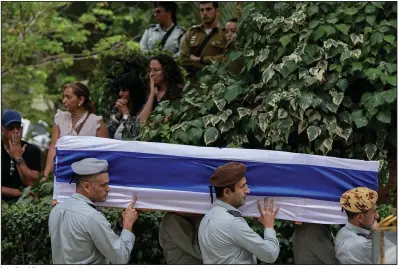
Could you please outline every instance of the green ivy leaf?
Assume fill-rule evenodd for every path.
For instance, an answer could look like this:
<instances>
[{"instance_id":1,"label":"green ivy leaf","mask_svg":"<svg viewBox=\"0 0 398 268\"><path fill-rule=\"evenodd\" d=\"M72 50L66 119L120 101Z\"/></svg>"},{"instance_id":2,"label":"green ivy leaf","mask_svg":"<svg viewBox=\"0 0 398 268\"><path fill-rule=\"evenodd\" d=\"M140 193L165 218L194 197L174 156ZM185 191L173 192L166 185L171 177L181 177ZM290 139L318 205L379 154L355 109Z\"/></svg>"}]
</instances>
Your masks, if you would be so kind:
<instances>
[{"instance_id":1,"label":"green ivy leaf","mask_svg":"<svg viewBox=\"0 0 398 268\"><path fill-rule=\"evenodd\" d=\"M243 89L239 84L235 83L227 87L225 93L224 92L224 97L227 101L229 103L237 98L243 91Z\"/></svg>"},{"instance_id":2,"label":"green ivy leaf","mask_svg":"<svg viewBox=\"0 0 398 268\"><path fill-rule=\"evenodd\" d=\"M332 150L333 140L329 138L324 140L323 141L321 145L320 144L319 150L322 151L323 155L325 155L330 151Z\"/></svg>"},{"instance_id":3,"label":"green ivy leaf","mask_svg":"<svg viewBox=\"0 0 398 268\"><path fill-rule=\"evenodd\" d=\"M343 10L344 14L350 15L354 15L358 13L358 9L354 7L349 8Z\"/></svg>"},{"instance_id":4,"label":"green ivy leaf","mask_svg":"<svg viewBox=\"0 0 398 268\"><path fill-rule=\"evenodd\" d=\"M373 33L370 38L372 46L373 45L374 45L378 43L381 43L383 41L384 35L384 34L377 31Z\"/></svg>"},{"instance_id":5,"label":"green ivy leaf","mask_svg":"<svg viewBox=\"0 0 398 268\"><path fill-rule=\"evenodd\" d=\"M265 133L267 129L268 125L268 120L266 116L266 114L262 113L260 114L259 114L258 118L259 124L259 128L260 126L261 131Z\"/></svg>"},{"instance_id":6,"label":"green ivy leaf","mask_svg":"<svg viewBox=\"0 0 398 268\"><path fill-rule=\"evenodd\" d=\"M322 26L318 26L316 30L313 33L313 40L316 41L320 39L324 36L326 32L324 27Z\"/></svg>"},{"instance_id":7,"label":"green ivy leaf","mask_svg":"<svg viewBox=\"0 0 398 268\"><path fill-rule=\"evenodd\" d=\"M388 103L392 103L396 100L397 96L397 91L396 89L393 89L385 91L383 93L383 99Z\"/></svg>"},{"instance_id":8,"label":"green ivy leaf","mask_svg":"<svg viewBox=\"0 0 398 268\"><path fill-rule=\"evenodd\" d=\"M320 121L322 117L321 118L321 114L317 111L312 110L308 110L306 113L306 115L308 119L309 123L311 123L317 120L318 121Z\"/></svg>"},{"instance_id":9,"label":"green ivy leaf","mask_svg":"<svg viewBox=\"0 0 398 268\"><path fill-rule=\"evenodd\" d=\"M278 119L283 119L287 117L288 115L288 114L285 109L281 108L279 109L278 110Z\"/></svg>"},{"instance_id":10,"label":"green ivy leaf","mask_svg":"<svg viewBox=\"0 0 398 268\"><path fill-rule=\"evenodd\" d=\"M385 37L384 35L384 40L389 43L393 45L396 43L394 43L395 41L395 36L391 35L386 35Z\"/></svg>"},{"instance_id":11,"label":"green ivy leaf","mask_svg":"<svg viewBox=\"0 0 398 268\"><path fill-rule=\"evenodd\" d=\"M373 16L368 16L366 17L366 21L372 26L373 26L376 19L376 16L372 15Z\"/></svg>"},{"instance_id":12,"label":"green ivy leaf","mask_svg":"<svg viewBox=\"0 0 398 268\"><path fill-rule=\"evenodd\" d=\"M336 27L335 28L346 35L348 35L348 33L350 28L351 27L345 24L338 24L334 26Z\"/></svg>"},{"instance_id":13,"label":"green ivy leaf","mask_svg":"<svg viewBox=\"0 0 398 268\"><path fill-rule=\"evenodd\" d=\"M309 124L307 120L303 120L299 123L298 128L298 134L300 134L307 128Z\"/></svg>"},{"instance_id":14,"label":"green ivy leaf","mask_svg":"<svg viewBox=\"0 0 398 268\"><path fill-rule=\"evenodd\" d=\"M376 118L381 122L389 124L391 121L391 112L389 111L383 110L378 113Z\"/></svg>"},{"instance_id":15,"label":"green ivy leaf","mask_svg":"<svg viewBox=\"0 0 398 268\"><path fill-rule=\"evenodd\" d=\"M244 54L240 51L237 51L233 50L229 52L228 55L228 59L232 61L235 61L236 60Z\"/></svg>"},{"instance_id":16,"label":"green ivy leaf","mask_svg":"<svg viewBox=\"0 0 398 268\"><path fill-rule=\"evenodd\" d=\"M377 146L373 144L367 144L364 146L365 152L369 160L372 160L377 150Z\"/></svg>"},{"instance_id":17,"label":"green ivy leaf","mask_svg":"<svg viewBox=\"0 0 398 268\"><path fill-rule=\"evenodd\" d=\"M281 43L283 47L286 47L291 41L291 37L290 35L286 35L282 37L278 40L281 42Z\"/></svg>"},{"instance_id":18,"label":"green ivy leaf","mask_svg":"<svg viewBox=\"0 0 398 268\"><path fill-rule=\"evenodd\" d=\"M360 118L354 120L354 121L357 127L357 128L361 128L362 127L367 126L368 122L367 118L366 117L362 117Z\"/></svg>"},{"instance_id":19,"label":"green ivy leaf","mask_svg":"<svg viewBox=\"0 0 398 268\"><path fill-rule=\"evenodd\" d=\"M220 132L223 133L227 132L232 129L234 128L234 122L232 120L228 119L225 123L221 123L219 126Z\"/></svg>"},{"instance_id":20,"label":"green ivy leaf","mask_svg":"<svg viewBox=\"0 0 398 268\"><path fill-rule=\"evenodd\" d=\"M251 115L251 110L243 107L241 107L237 108L237 110L239 115L239 119L241 119L246 116Z\"/></svg>"},{"instance_id":21,"label":"green ivy leaf","mask_svg":"<svg viewBox=\"0 0 398 268\"><path fill-rule=\"evenodd\" d=\"M357 71L362 71L363 67L362 63L360 62L353 62L352 65L352 70L354 71L359 70Z\"/></svg>"},{"instance_id":22,"label":"green ivy leaf","mask_svg":"<svg viewBox=\"0 0 398 268\"><path fill-rule=\"evenodd\" d=\"M337 133L337 135L343 138L347 141L351 134L352 134L352 130L350 127L349 129L345 129Z\"/></svg>"},{"instance_id":23,"label":"green ivy leaf","mask_svg":"<svg viewBox=\"0 0 398 268\"><path fill-rule=\"evenodd\" d=\"M321 133L321 129L319 127L315 126L311 126L307 128L307 135L310 142L311 142L317 138Z\"/></svg>"},{"instance_id":24,"label":"green ivy leaf","mask_svg":"<svg viewBox=\"0 0 398 268\"><path fill-rule=\"evenodd\" d=\"M229 109L225 110L227 111L223 111L219 117L221 121L225 123L226 121L232 113L233 112Z\"/></svg>"},{"instance_id":25,"label":"green ivy leaf","mask_svg":"<svg viewBox=\"0 0 398 268\"><path fill-rule=\"evenodd\" d=\"M320 21L315 20L317 21L311 21L308 26L310 29L313 29L318 26L319 22Z\"/></svg>"},{"instance_id":26,"label":"green ivy leaf","mask_svg":"<svg viewBox=\"0 0 398 268\"><path fill-rule=\"evenodd\" d=\"M370 4L367 4L365 10L366 13L372 13L376 12L377 8L376 10L376 7Z\"/></svg>"},{"instance_id":27,"label":"green ivy leaf","mask_svg":"<svg viewBox=\"0 0 398 268\"><path fill-rule=\"evenodd\" d=\"M340 90L345 91L345 90L348 86L348 81L345 79L339 79L337 83L336 84L336 85Z\"/></svg>"},{"instance_id":28,"label":"green ivy leaf","mask_svg":"<svg viewBox=\"0 0 398 268\"><path fill-rule=\"evenodd\" d=\"M299 101L299 106L304 110L305 110L309 107L310 107L311 104L313 99L313 95L308 93L301 95Z\"/></svg>"},{"instance_id":29,"label":"green ivy leaf","mask_svg":"<svg viewBox=\"0 0 398 268\"><path fill-rule=\"evenodd\" d=\"M329 93L332 97L332 102L337 106L339 106L341 103L344 97L344 93L342 92L338 92L334 90L330 90Z\"/></svg>"},{"instance_id":30,"label":"green ivy leaf","mask_svg":"<svg viewBox=\"0 0 398 268\"><path fill-rule=\"evenodd\" d=\"M357 35L353 33L351 33L350 36L350 38L354 45L356 45L358 43L363 43L363 41L364 35L362 34Z\"/></svg>"},{"instance_id":31,"label":"green ivy leaf","mask_svg":"<svg viewBox=\"0 0 398 268\"><path fill-rule=\"evenodd\" d=\"M336 31L334 27L330 25L325 25L324 28L327 38L328 37L336 33Z\"/></svg>"},{"instance_id":32,"label":"green ivy leaf","mask_svg":"<svg viewBox=\"0 0 398 268\"><path fill-rule=\"evenodd\" d=\"M216 105L216 106L220 112L221 111L222 111L226 104L226 101L223 99L219 100L216 100L214 101Z\"/></svg>"},{"instance_id":33,"label":"green ivy leaf","mask_svg":"<svg viewBox=\"0 0 398 268\"><path fill-rule=\"evenodd\" d=\"M195 143L196 142L200 140L203 134L203 129L199 128L190 128L187 133L190 140Z\"/></svg>"},{"instance_id":34,"label":"green ivy leaf","mask_svg":"<svg viewBox=\"0 0 398 268\"><path fill-rule=\"evenodd\" d=\"M351 114L347 111L343 111L345 112L341 112L339 115L339 117L341 121L346 123L351 124Z\"/></svg>"},{"instance_id":35,"label":"green ivy leaf","mask_svg":"<svg viewBox=\"0 0 398 268\"><path fill-rule=\"evenodd\" d=\"M397 79L396 75L394 76L386 76L385 78L387 82L391 85L395 87L397 86Z\"/></svg>"},{"instance_id":36,"label":"green ivy leaf","mask_svg":"<svg viewBox=\"0 0 398 268\"><path fill-rule=\"evenodd\" d=\"M204 140L206 145L208 145L215 142L218 139L219 135L219 131L214 127L209 127L211 128L206 128L204 136Z\"/></svg>"}]
</instances>

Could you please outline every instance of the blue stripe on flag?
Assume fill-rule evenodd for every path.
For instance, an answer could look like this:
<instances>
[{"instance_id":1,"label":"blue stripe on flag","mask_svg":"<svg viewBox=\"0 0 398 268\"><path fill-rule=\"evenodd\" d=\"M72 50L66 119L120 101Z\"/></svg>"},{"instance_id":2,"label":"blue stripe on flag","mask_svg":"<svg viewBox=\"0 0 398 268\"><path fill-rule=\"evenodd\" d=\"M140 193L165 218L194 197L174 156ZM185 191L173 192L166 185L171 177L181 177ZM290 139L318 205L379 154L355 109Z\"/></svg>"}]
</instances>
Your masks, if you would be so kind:
<instances>
[{"instance_id":1,"label":"blue stripe on flag","mask_svg":"<svg viewBox=\"0 0 398 268\"><path fill-rule=\"evenodd\" d=\"M209 193L209 178L217 167L231 161L175 156L115 151L95 151L57 150L57 162L56 174L58 182L68 182L73 174L71 163L90 157L107 160L109 164L110 185L157 189L159 189ZM348 189L360 186L371 188L377 191L377 172L353 170L310 165L261 163L242 161L248 167L246 176L247 182L251 186L250 190L252 195L261 196L299 197L329 201L339 201L341 194Z\"/></svg>"}]
</instances>

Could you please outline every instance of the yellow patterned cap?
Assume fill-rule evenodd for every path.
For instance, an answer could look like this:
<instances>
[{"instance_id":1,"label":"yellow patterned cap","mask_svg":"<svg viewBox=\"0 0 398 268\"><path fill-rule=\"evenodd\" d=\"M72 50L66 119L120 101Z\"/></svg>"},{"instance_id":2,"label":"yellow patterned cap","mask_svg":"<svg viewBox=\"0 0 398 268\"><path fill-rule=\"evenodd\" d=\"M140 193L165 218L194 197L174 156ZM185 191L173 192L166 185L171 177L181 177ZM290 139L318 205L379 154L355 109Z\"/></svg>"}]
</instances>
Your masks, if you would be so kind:
<instances>
[{"instance_id":1,"label":"yellow patterned cap","mask_svg":"<svg viewBox=\"0 0 398 268\"><path fill-rule=\"evenodd\" d=\"M361 213L366 212L376 205L377 200L378 196L377 192L368 188L364 187L358 187L345 192L340 199L340 203L345 211L349 211L355 213Z\"/></svg>"}]
</instances>

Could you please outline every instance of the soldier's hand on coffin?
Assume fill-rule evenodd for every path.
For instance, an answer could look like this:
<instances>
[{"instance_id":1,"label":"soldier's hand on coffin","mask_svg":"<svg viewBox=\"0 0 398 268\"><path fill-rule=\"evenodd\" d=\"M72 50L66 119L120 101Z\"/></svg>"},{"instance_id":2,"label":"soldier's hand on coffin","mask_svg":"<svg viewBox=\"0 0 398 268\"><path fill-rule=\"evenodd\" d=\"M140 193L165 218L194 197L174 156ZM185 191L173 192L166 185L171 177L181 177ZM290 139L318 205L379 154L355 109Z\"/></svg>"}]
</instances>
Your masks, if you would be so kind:
<instances>
[{"instance_id":1,"label":"soldier's hand on coffin","mask_svg":"<svg viewBox=\"0 0 398 268\"><path fill-rule=\"evenodd\" d=\"M134 196L132 201L128 206L128 207L124 209L122 213L123 221L123 228L132 231L133 224L137 221L138 217L138 214L134 208L133 208L136 202L137 198L135 197Z\"/></svg>"},{"instance_id":2,"label":"soldier's hand on coffin","mask_svg":"<svg viewBox=\"0 0 398 268\"><path fill-rule=\"evenodd\" d=\"M274 200L270 200L269 202L267 198L265 198L264 201L264 208L262 205L260 200L257 201L258 208L261 216L259 220L262 224L263 224L264 228L274 228L275 217L279 210L279 205L274 208Z\"/></svg>"}]
</instances>

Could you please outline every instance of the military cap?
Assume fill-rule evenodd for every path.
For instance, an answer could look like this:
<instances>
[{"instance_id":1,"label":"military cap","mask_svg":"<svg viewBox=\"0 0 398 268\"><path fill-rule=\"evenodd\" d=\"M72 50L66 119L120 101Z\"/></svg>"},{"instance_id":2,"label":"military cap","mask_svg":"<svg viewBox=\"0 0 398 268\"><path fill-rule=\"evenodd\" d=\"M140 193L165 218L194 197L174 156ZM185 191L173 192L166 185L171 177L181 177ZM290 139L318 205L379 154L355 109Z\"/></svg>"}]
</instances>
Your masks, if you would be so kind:
<instances>
[{"instance_id":1,"label":"military cap","mask_svg":"<svg viewBox=\"0 0 398 268\"><path fill-rule=\"evenodd\" d=\"M78 175L92 175L102 173L106 173L108 168L108 162L105 160L101 160L94 158L86 158L82 160L77 162L76 162L71 165L73 172L77 174Z\"/></svg>"},{"instance_id":2,"label":"military cap","mask_svg":"<svg viewBox=\"0 0 398 268\"><path fill-rule=\"evenodd\" d=\"M364 187L358 187L347 191L342 195L340 199L340 203L345 211L349 211L355 213L361 213L369 211L373 207L375 206L378 198L377 192L368 188Z\"/></svg>"},{"instance_id":3,"label":"military cap","mask_svg":"<svg viewBox=\"0 0 398 268\"><path fill-rule=\"evenodd\" d=\"M225 187L233 184L239 181L244 177L245 177L246 169L247 169L245 165L241 163L231 162L217 168L212 175L209 180L211 184L215 187Z\"/></svg>"}]
</instances>

